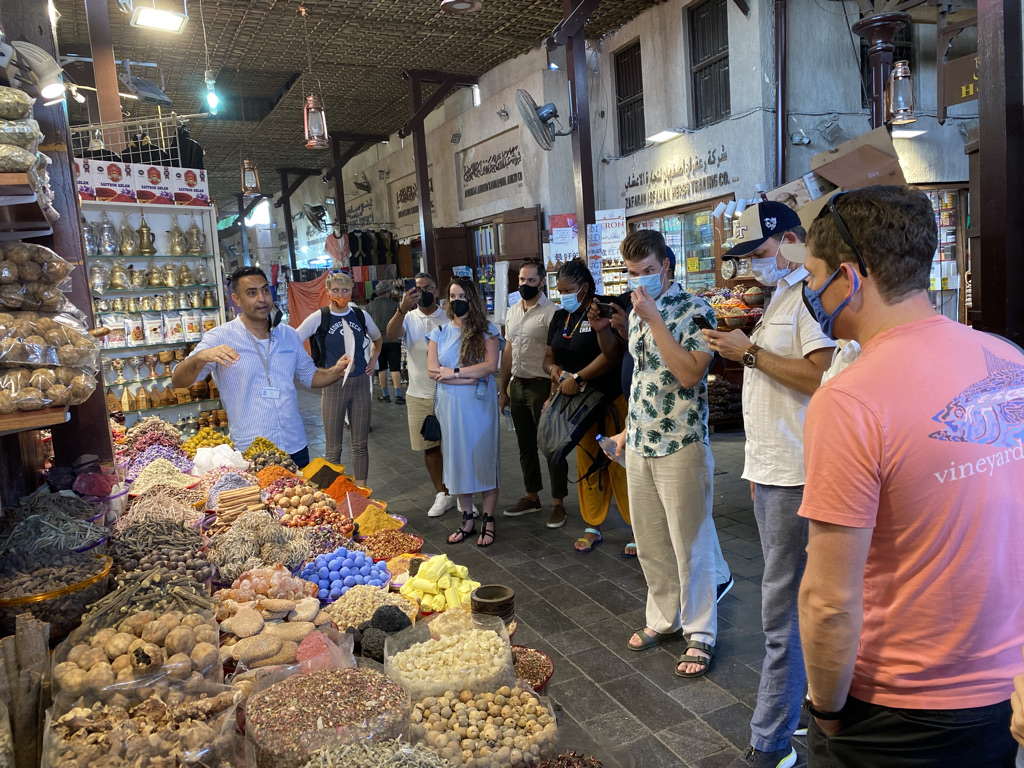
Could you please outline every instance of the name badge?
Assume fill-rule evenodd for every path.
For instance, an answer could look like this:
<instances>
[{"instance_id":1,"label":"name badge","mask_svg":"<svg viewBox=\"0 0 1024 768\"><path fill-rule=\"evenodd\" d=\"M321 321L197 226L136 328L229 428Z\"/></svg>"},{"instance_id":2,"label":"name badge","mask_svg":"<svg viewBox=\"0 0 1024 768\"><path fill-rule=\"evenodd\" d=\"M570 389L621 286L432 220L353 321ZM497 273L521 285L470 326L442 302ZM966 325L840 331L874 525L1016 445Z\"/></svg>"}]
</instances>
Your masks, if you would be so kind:
<instances>
[{"instance_id":1,"label":"name badge","mask_svg":"<svg viewBox=\"0 0 1024 768\"><path fill-rule=\"evenodd\" d=\"M261 395L263 398L274 399L279 399L280 395L280 389L275 387L263 387L261 391Z\"/></svg>"}]
</instances>

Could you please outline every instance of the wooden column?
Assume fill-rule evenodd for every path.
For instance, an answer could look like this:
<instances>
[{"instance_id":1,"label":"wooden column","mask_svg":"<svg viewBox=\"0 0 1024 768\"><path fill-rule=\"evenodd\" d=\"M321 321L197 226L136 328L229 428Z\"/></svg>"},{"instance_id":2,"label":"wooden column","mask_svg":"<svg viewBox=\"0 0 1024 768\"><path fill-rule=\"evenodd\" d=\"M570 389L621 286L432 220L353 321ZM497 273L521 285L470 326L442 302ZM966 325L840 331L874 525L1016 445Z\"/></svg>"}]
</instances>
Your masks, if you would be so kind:
<instances>
[{"instance_id":1,"label":"wooden column","mask_svg":"<svg viewBox=\"0 0 1024 768\"><path fill-rule=\"evenodd\" d=\"M420 226L423 254L427 272L437 277L437 257L432 216L424 124L420 119L413 127L412 131ZM422 106L422 83L418 72L410 72L409 77L411 89L411 98L412 114L416 114Z\"/></svg>"},{"instance_id":2,"label":"wooden column","mask_svg":"<svg viewBox=\"0 0 1024 768\"><path fill-rule=\"evenodd\" d=\"M290 262L291 269L297 269L297 264L295 248L295 239L290 200L290 193L288 185L288 171L279 171L281 183L282 199L277 205L283 206L283 213L285 221L285 225ZM242 224L244 228L244 220Z\"/></svg>"},{"instance_id":3,"label":"wooden column","mask_svg":"<svg viewBox=\"0 0 1024 768\"><path fill-rule=\"evenodd\" d=\"M122 121L122 115L119 91L119 84L112 42L107 0L84 0L93 67L100 123L118 123ZM126 144L121 130L104 131L104 140L107 147L115 152L120 152Z\"/></svg>"},{"instance_id":4,"label":"wooden column","mask_svg":"<svg viewBox=\"0 0 1024 768\"><path fill-rule=\"evenodd\" d=\"M51 248L76 267L70 277L70 288L64 291L69 300L85 314L87 327L92 327L94 321L80 228L81 212L78 201L69 146L69 128L64 102L48 107L37 101L32 112L45 138L38 149L53 161L49 168L51 186L55 194L53 205L61 217L53 226L53 234L37 241ZM52 428L54 454L58 464L68 465L81 454L97 454L101 461L112 461L113 452L102 380L100 377L95 394L85 403L70 409L70 422ZM0 6L0 21L8 38L33 43L56 58L57 49L46 3L35 0L5 0ZM3 452L6 460L7 448L5 443Z\"/></svg>"},{"instance_id":5,"label":"wooden column","mask_svg":"<svg viewBox=\"0 0 1024 768\"><path fill-rule=\"evenodd\" d=\"M595 198L587 67L586 62L586 47L583 26L581 22L566 43L567 73L570 97L570 109L576 120L576 127L571 136L573 159L579 249L582 259L587 257L587 225L596 223ZM573 0L563 0L564 14L567 20L575 9Z\"/></svg>"},{"instance_id":6,"label":"wooden column","mask_svg":"<svg viewBox=\"0 0 1024 768\"><path fill-rule=\"evenodd\" d=\"M339 140L334 136L331 137L332 157L336 169L333 174L334 187L335 191L335 202L336 216L340 233L346 232L347 224L347 217L344 188L342 173L343 166L341 149Z\"/></svg>"},{"instance_id":7,"label":"wooden column","mask_svg":"<svg viewBox=\"0 0 1024 768\"><path fill-rule=\"evenodd\" d=\"M972 254L974 318L979 329L1004 335L1019 344L1024 340L1024 304L1018 298L1024 288L1024 261L1017 255L1024 236L1024 216L1020 203L1024 196L1024 106L1022 102L1023 61L1022 57L1021 0L978 0L978 12L980 164L980 222L971 221L972 225L980 224L981 252Z\"/></svg>"}]
</instances>

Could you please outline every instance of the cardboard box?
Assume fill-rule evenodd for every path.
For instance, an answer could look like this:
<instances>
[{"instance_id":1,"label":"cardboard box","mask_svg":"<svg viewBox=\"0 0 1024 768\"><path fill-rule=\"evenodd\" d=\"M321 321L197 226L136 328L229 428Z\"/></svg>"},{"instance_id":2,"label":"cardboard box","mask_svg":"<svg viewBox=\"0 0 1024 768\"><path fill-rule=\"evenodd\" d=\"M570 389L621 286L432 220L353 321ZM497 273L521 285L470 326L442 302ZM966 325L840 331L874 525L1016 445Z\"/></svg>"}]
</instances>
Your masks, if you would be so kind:
<instances>
[{"instance_id":1,"label":"cardboard box","mask_svg":"<svg viewBox=\"0 0 1024 768\"><path fill-rule=\"evenodd\" d=\"M174 169L170 167L139 164L133 165L134 179L137 201L141 204L155 204L170 205L174 203L174 199L171 187L171 173Z\"/></svg>"},{"instance_id":2,"label":"cardboard box","mask_svg":"<svg viewBox=\"0 0 1024 768\"><path fill-rule=\"evenodd\" d=\"M80 200L87 201L92 201L96 199L96 195L93 176L93 160L82 158L73 158L74 169L76 188Z\"/></svg>"},{"instance_id":3,"label":"cardboard box","mask_svg":"<svg viewBox=\"0 0 1024 768\"><path fill-rule=\"evenodd\" d=\"M95 161L93 165L93 177L96 196L96 200L104 202L137 202L136 198L132 170L134 164L108 161Z\"/></svg>"},{"instance_id":4,"label":"cardboard box","mask_svg":"<svg viewBox=\"0 0 1024 768\"><path fill-rule=\"evenodd\" d=\"M906 183L891 137L885 128L878 128L811 158L810 166L812 170L845 190L880 184L886 185Z\"/></svg>"},{"instance_id":5,"label":"cardboard box","mask_svg":"<svg viewBox=\"0 0 1024 768\"><path fill-rule=\"evenodd\" d=\"M209 194L208 180L204 169L194 169L173 167L169 169L171 176L171 189L175 205L207 207L211 206Z\"/></svg>"}]
</instances>

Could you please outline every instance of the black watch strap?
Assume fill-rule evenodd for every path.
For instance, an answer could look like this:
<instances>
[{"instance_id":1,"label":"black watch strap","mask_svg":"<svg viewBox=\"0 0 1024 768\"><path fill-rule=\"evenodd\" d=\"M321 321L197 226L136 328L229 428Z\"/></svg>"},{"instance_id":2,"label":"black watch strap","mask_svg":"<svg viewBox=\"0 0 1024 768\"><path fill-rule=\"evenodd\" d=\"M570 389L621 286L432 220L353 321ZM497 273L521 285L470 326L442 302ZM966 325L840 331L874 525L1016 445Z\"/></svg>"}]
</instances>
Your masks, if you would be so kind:
<instances>
[{"instance_id":1,"label":"black watch strap","mask_svg":"<svg viewBox=\"0 0 1024 768\"><path fill-rule=\"evenodd\" d=\"M811 715L819 720L832 721L840 720L842 717L842 710L832 712L819 710L813 706L810 699L808 697L804 702L804 706Z\"/></svg>"}]
</instances>

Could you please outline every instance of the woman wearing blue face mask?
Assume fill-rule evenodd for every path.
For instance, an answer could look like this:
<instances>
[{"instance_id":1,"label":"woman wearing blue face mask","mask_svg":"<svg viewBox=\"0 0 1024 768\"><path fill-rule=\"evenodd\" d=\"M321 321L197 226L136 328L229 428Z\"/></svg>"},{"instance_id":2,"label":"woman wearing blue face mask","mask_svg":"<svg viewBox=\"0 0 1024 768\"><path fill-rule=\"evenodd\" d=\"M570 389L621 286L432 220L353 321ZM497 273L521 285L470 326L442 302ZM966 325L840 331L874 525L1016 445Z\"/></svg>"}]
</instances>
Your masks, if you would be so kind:
<instances>
[{"instance_id":1,"label":"woman wearing blue face mask","mask_svg":"<svg viewBox=\"0 0 1024 768\"><path fill-rule=\"evenodd\" d=\"M552 394L557 390L568 396L577 395L583 388L594 387L604 395L607 406L605 413L577 445L577 470L579 478L585 477L602 452L596 441L597 434L610 435L620 432L625 422L626 404L620 383L621 353L612 359L603 354L596 334L590 326L588 314L593 303L622 305L619 297L596 295L595 282L585 261L577 259L562 265L557 274L557 288L561 295L562 308L555 313L549 326L544 369L552 380ZM577 552L587 553L603 539L600 527L607 515L613 495L624 521L630 522L625 470L621 464L613 462L577 484L581 514L587 527L584 534L574 545ZM622 554L628 557L636 556L636 548L631 543Z\"/></svg>"}]
</instances>

